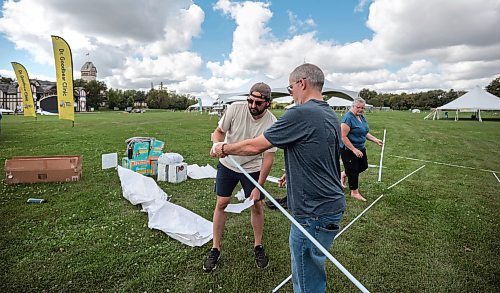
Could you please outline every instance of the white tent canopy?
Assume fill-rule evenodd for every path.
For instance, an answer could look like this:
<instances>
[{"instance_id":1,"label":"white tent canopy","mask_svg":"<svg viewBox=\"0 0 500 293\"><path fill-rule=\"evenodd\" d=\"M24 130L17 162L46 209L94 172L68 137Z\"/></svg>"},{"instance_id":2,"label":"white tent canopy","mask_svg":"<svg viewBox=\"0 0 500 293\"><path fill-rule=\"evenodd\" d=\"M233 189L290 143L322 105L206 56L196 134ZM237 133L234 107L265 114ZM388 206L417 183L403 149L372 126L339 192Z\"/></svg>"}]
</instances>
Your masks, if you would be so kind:
<instances>
[{"instance_id":1,"label":"white tent canopy","mask_svg":"<svg viewBox=\"0 0 500 293\"><path fill-rule=\"evenodd\" d=\"M245 100L247 97L239 98L240 96L244 96L248 95L249 91L253 84L259 82L263 82L267 84L271 87L273 100L280 97L290 96L286 87L288 84L288 78L286 77L277 78L275 79L265 75L259 74L238 88L218 95L219 104L230 102L237 100ZM328 96L335 96L347 99L353 99L358 96L358 92L345 89L341 87L335 87L332 83L325 79L325 81L323 89L322 94Z\"/></svg>"},{"instance_id":2,"label":"white tent canopy","mask_svg":"<svg viewBox=\"0 0 500 293\"><path fill-rule=\"evenodd\" d=\"M480 110L500 110L500 98L486 91L479 87L476 87L471 90L465 94L458 98L444 105L437 108L437 109L442 110L457 110L465 112L466 111L470 112Z\"/></svg>"},{"instance_id":3,"label":"white tent canopy","mask_svg":"<svg viewBox=\"0 0 500 293\"><path fill-rule=\"evenodd\" d=\"M266 75L259 74L252 78L241 86L237 88L224 93L218 94L218 99L220 104L240 100L246 100L246 95L248 95L250 89L254 84L259 82L263 82L267 84L272 88L279 84L279 80L271 78ZM272 95L274 99L274 97L282 96L284 95L274 95L274 91Z\"/></svg>"},{"instance_id":4,"label":"white tent canopy","mask_svg":"<svg viewBox=\"0 0 500 293\"><path fill-rule=\"evenodd\" d=\"M455 120L458 120L458 112L477 112L479 121L482 121L481 114L480 116L481 111L488 111L495 110L500 111L500 98L496 96L491 94L478 86L458 98L444 105L437 108L433 113L433 119L439 119L439 113L443 110L452 110L456 111ZM423 119L426 119L432 115L430 114Z\"/></svg>"},{"instance_id":5,"label":"white tent canopy","mask_svg":"<svg viewBox=\"0 0 500 293\"><path fill-rule=\"evenodd\" d=\"M326 102L332 107L351 107L353 102L348 100L336 97L332 97Z\"/></svg>"},{"instance_id":6,"label":"white tent canopy","mask_svg":"<svg viewBox=\"0 0 500 293\"><path fill-rule=\"evenodd\" d=\"M213 105L213 101L212 101L208 99L202 99L202 107L212 107ZM189 108L197 108L199 107L199 103L195 103L197 104L194 104L188 107Z\"/></svg>"},{"instance_id":7,"label":"white tent canopy","mask_svg":"<svg viewBox=\"0 0 500 293\"><path fill-rule=\"evenodd\" d=\"M280 104L289 104L293 102L293 97L291 96L286 96L282 97L273 99L273 102Z\"/></svg>"}]
</instances>

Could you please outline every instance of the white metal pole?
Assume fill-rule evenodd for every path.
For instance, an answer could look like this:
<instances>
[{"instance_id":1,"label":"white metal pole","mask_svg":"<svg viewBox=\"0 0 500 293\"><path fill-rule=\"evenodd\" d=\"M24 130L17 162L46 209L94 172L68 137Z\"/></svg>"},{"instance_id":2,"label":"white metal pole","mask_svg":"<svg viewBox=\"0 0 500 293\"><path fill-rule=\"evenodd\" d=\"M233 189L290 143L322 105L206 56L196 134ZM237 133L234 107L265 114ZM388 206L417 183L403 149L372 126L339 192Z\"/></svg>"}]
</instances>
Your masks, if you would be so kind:
<instances>
[{"instance_id":1,"label":"white metal pole","mask_svg":"<svg viewBox=\"0 0 500 293\"><path fill-rule=\"evenodd\" d=\"M451 164L439 162L427 160L413 158L400 156L395 155L391 155L391 156L403 159L418 161L433 163L435 164L448 166L455 167L463 168L467 169L483 171L488 172L498 172L498 171L471 167L453 164Z\"/></svg>"},{"instance_id":2,"label":"white metal pole","mask_svg":"<svg viewBox=\"0 0 500 293\"><path fill-rule=\"evenodd\" d=\"M359 289L363 292L369 292L351 273L344 268L342 264L337 261L328 251L297 222L272 196L241 167L231 156L227 156L231 161L251 182L272 202L295 226L333 263L343 274L347 276L352 283Z\"/></svg>"},{"instance_id":3,"label":"white metal pole","mask_svg":"<svg viewBox=\"0 0 500 293\"><path fill-rule=\"evenodd\" d=\"M382 166L384 150L385 146L386 134L386 129L384 129L383 143L381 153L379 166L378 181L379 182L381 182L382 170Z\"/></svg>"},{"instance_id":4,"label":"white metal pole","mask_svg":"<svg viewBox=\"0 0 500 293\"><path fill-rule=\"evenodd\" d=\"M412 172L401 179L387 188L387 190L388 190L395 186L407 178L420 170L426 166L427 165L422 165L421 167Z\"/></svg>"},{"instance_id":5,"label":"white metal pole","mask_svg":"<svg viewBox=\"0 0 500 293\"><path fill-rule=\"evenodd\" d=\"M500 180L497 175L493 172L494 173L492 173L499 183L500 183Z\"/></svg>"},{"instance_id":6,"label":"white metal pole","mask_svg":"<svg viewBox=\"0 0 500 293\"><path fill-rule=\"evenodd\" d=\"M286 279L272 290L272 293L275 293L276 292L288 282L291 280L292 276L293 275L289 275Z\"/></svg>"}]
</instances>

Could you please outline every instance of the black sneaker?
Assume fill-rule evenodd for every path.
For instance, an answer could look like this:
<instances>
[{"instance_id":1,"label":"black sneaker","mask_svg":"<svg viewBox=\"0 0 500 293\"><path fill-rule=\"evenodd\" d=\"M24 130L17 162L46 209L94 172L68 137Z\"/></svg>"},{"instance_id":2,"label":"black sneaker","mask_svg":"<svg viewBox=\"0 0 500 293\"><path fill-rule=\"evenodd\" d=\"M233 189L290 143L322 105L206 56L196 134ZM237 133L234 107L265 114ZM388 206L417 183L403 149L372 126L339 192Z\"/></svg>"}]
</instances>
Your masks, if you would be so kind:
<instances>
[{"instance_id":1,"label":"black sneaker","mask_svg":"<svg viewBox=\"0 0 500 293\"><path fill-rule=\"evenodd\" d=\"M287 196L284 197L280 199L278 199L278 203L285 209L289 209L287 207Z\"/></svg>"},{"instance_id":2,"label":"black sneaker","mask_svg":"<svg viewBox=\"0 0 500 293\"><path fill-rule=\"evenodd\" d=\"M276 199L276 200L283 208L287 209L287 198L285 195L285 197L280 199ZM266 205L271 209L279 209L270 201L266 201Z\"/></svg>"},{"instance_id":3,"label":"black sneaker","mask_svg":"<svg viewBox=\"0 0 500 293\"><path fill-rule=\"evenodd\" d=\"M254 248L255 259L257 267L263 269L267 267L269 263L269 260L262 245L259 245Z\"/></svg>"},{"instance_id":4,"label":"black sneaker","mask_svg":"<svg viewBox=\"0 0 500 293\"><path fill-rule=\"evenodd\" d=\"M209 252L206 260L205 261L203 265L203 269L206 273L210 273L211 272L217 268L217 264L220 257L220 253L219 249L215 248L212 248Z\"/></svg>"}]
</instances>

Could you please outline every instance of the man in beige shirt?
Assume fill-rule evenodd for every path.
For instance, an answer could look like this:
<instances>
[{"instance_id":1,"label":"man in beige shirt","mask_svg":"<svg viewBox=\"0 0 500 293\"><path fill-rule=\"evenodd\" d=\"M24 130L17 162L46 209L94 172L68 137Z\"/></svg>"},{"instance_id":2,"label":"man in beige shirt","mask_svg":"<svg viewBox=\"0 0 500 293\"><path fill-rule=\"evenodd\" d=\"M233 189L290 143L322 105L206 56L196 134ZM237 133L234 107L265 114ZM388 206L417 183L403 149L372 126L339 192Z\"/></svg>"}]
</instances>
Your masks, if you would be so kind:
<instances>
[{"instance_id":1,"label":"man in beige shirt","mask_svg":"<svg viewBox=\"0 0 500 293\"><path fill-rule=\"evenodd\" d=\"M264 197L256 187L227 158L221 158L217 167L217 174L215 190L217 195L217 199L213 217L213 247L209 252L203 266L204 272L211 272L216 269L221 252L221 238L227 216L224 210L230 202L230 198L238 182L242 185L246 197L254 200L254 204L251 209L251 222L254 234L254 252L256 264L260 268L266 268L269 261L262 244L264 220L264 214L262 201ZM271 88L266 84L261 82L253 85L247 98L247 102L238 102L230 105L212 135L213 144L220 142L233 143L247 139L258 137L276 121L276 117L267 109L271 103ZM260 185L264 185L273 163L277 148L272 148L262 154L251 156L232 156Z\"/></svg>"}]
</instances>

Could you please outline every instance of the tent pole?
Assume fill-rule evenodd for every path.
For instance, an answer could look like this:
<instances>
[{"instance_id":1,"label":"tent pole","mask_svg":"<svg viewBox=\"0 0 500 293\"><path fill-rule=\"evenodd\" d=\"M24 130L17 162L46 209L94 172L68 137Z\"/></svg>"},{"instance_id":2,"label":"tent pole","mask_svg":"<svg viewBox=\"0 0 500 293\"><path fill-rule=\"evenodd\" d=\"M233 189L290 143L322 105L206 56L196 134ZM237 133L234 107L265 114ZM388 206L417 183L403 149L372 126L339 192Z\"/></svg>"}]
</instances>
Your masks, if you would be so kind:
<instances>
[{"instance_id":1,"label":"tent pole","mask_svg":"<svg viewBox=\"0 0 500 293\"><path fill-rule=\"evenodd\" d=\"M459 110L458 109L456 110L455 121L458 121L458 116Z\"/></svg>"},{"instance_id":2,"label":"tent pole","mask_svg":"<svg viewBox=\"0 0 500 293\"><path fill-rule=\"evenodd\" d=\"M478 110L478 114L479 122L482 122L481 114L481 110L479 108Z\"/></svg>"}]
</instances>

